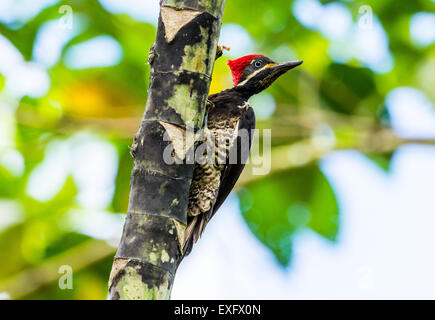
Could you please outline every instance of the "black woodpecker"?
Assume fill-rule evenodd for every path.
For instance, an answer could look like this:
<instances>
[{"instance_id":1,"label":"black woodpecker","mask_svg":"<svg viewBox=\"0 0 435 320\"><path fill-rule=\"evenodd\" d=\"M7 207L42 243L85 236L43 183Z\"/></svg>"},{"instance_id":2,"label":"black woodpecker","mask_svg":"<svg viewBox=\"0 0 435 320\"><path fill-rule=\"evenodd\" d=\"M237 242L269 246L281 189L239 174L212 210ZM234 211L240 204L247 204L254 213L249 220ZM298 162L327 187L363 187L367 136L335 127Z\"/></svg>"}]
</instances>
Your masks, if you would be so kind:
<instances>
[{"instance_id":1,"label":"black woodpecker","mask_svg":"<svg viewBox=\"0 0 435 320\"><path fill-rule=\"evenodd\" d=\"M208 97L208 103L211 107L208 112L205 128L207 138L212 138L214 148L212 155L213 161L205 161L205 163L195 163L194 174L189 195L188 214L188 222L184 237L183 253L184 257L189 254L194 243L199 239L207 224L225 200L233 188L241 173L248 158L255 126L255 114L249 102L250 97L263 91L282 75L291 69L301 65L302 61L289 62L277 64L269 58L262 55L248 55L235 60L229 60L228 64L232 72L234 87ZM247 139L242 139L242 131L246 133Z\"/></svg>"}]
</instances>

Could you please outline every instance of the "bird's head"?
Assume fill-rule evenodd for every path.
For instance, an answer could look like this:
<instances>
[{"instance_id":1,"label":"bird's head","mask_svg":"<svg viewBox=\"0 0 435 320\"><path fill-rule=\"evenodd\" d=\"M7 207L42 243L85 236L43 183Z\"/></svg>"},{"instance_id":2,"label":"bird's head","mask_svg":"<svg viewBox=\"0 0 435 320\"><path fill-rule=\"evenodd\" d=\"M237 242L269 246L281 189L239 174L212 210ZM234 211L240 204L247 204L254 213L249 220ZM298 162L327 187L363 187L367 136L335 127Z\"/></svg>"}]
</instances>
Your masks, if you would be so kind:
<instances>
[{"instance_id":1,"label":"bird's head","mask_svg":"<svg viewBox=\"0 0 435 320\"><path fill-rule=\"evenodd\" d=\"M245 87L254 94L261 92L270 86L275 80L288 71L298 66L304 62L302 61L296 61L281 63L276 63L269 58L262 55L248 55L237 59L228 61L228 66L230 67L232 74L234 86L237 87L241 86Z\"/></svg>"}]
</instances>

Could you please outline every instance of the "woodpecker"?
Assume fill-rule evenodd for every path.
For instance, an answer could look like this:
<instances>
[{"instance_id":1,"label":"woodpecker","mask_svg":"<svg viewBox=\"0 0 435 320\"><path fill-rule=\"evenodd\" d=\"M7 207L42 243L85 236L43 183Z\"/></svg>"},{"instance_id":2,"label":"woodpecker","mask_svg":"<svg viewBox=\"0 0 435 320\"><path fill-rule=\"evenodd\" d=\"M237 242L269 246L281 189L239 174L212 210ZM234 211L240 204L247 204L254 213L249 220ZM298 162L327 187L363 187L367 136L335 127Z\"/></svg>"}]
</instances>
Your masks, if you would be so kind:
<instances>
[{"instance_id":1,"label":"woodpecker","mask_svg":"<svg viewBox=\"0 0 435 320\"><path fill-rule=\"evenodd\" d=\"M255 114L249 102L250 97L261 92L270 86L275 80L288 71L300 65L302 61L287 62L278 64L264 55L249 55L226 62L231 69L234 87L209 96L207 101L210 108L207 113L204 130L207 141L211 140L214 147L212 157L214 161L202 163L195 163L193 177L189 194L188 211L188 219L182 249L184 257L189 254L194 243L199 239L207 224L225 200L233 188L241 173L248 158L255 127ZM242 139L241 131L248 132L247 141ZM237 156L231 159L232 154Z\"/></svg>"}]
</instances>

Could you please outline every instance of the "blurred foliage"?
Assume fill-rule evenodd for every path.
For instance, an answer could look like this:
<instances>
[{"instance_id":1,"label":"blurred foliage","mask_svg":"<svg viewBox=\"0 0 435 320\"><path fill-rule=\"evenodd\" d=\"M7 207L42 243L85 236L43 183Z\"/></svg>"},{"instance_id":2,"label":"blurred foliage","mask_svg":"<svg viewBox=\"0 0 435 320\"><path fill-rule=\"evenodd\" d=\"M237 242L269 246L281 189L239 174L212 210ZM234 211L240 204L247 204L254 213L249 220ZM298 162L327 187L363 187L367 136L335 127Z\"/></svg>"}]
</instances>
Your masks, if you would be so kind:
<instances>
[{"instance_id":1,"label":"blurred foliage","mask_svg":"<svg viewBox=\"0 0 435 320\"><path fill-rule=\"evenodd\" d=\"M71 153L74 145L68 141L83 131L116 148L118 164L112 199L102 210L114 217L127 209L132 162L129 146L139 125L147 97L149 68L146 64L148 51L155 39L156 25L137 21L126 14L114 14L105 10L97 0L62 1L42 10L34 17L24 23L0 24L0 35L11 42L27 62L32 61L37 35L47 22L62 18L58 8L63 4L72 5L77 32L62 48L61 58L47 70L51 82L49 92L42 97L15 96L8 91L6 74L0 73L0 126L12 136L12 140L0 140L0 209L7 222L0 221L0 292L22 285L17 279L33 275L39 269L34 290L22 293L18 298L43 299L105 299L114 248L87 247L87 255L77 254L76 249L95 239L69 220L72 211L90 212L80 200L81 178L70 171L52 198L36 200L28 190L33 178L49 157L49 149L60 140ZM435 3L428 0L406 1L389 0L381 1L319 1L324 4L339 3L347 7L356 24L359 17L359 7L369 4L388 36L390 52L394 58L394 69L384 74L376 73L354 58L342 64L331 59L328 50L332 41L320 32L302 25L292 13L293 1L273 0L256 2L241 0L227 1L223 24L233 23L242 26L253 38L257 52L272 56L287 54L289 59L298 58L305 60L304 66L283 77L268 90L275 100L276 108L272 117L258 121L258 128L272 128L272 160L272 173L264 177L242 180L238 194L242 213L253 234L272 251L281 265L287 265L291 261L292 241L301 230L312 230L330 241L336 241L339 230L339 209L334 192L318 165L318 161L330 151L347 148L358 149L387 171L390 158L398 144L396 140L379 146L379 132L389 129L384 97L393 89L405 85L419 89L435 100L433 75L424 73L426 66L434 66L435 50L434 44L421 48L414 46L410 38L409 25L412 15L420 11L433 12ZM69 69L65 61L66 54L76 45L102 35L108 35L119 43L123 51L122 61L114 66L82 69ZM40 276L56 261L59 265L71 255L80 259L73 259L75 290L60 290L56 281ZM216 62L211 89L213 93L232 86L224 57ZM51 164L54 174L65 159L61 158ZM40 188L47 187L41 179Z\"/></svg>"},{"instance_id":2,"label":"blurred foliage","mask_svg":"<svg viewBox=\"0 0 435 320\"><path fill-rule=\"evenodd\" d=\"M270 175L260 183L247 184L245 188L239 192L241 210L252 232L274 252L280 263L284 265L288 264L290 259L292 239L294 233L305 228L310 228L331 241L335 241L338 230L338 207L332 190L327 180L317 167L313 165Z\"/></svg>"}]
</instances>

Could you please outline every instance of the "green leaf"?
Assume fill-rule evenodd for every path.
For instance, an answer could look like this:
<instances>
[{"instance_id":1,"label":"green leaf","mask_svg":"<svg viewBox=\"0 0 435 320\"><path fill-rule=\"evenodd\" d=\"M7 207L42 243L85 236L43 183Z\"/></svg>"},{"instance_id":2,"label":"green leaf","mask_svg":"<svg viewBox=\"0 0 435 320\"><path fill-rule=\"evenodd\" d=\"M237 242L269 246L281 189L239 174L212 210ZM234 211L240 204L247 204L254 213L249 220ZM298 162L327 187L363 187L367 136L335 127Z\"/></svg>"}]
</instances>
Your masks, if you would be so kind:
<instances>
[{"instance_id":1,"label":"green leaf","mask_svg":"<svg viewBox=\"0 0 435 320\"><path fill-rule=\"evenodd\" d=\"M322 78L320 86L322 96L333 110L343 113L350 114L354 113L362 100L367 98L372 94L376 94L375 89L376 88L372 72L368 69L364 68L354 67L347 65L334 63L329 66ZM375 113L376 109L371 111Z\"/></svg>"},{"instance_id":2,"label":"green leaf","mask_svg":"<svg viewBox=\"0 0 435 320\"><path fill-rule=\"evenodd\" d=\"M47 248L53 243L63 236L64 232L59 225L60 219L74 206L77 193L77 189L71 176L69 177L60 191L54 198L46 202L40 202L25 195L19 200L23 205L25 210L26 216L25 226L23 232L21 250L24 258L31 263L39 263L44 260L47 254Z\"/></svg>"},{"instance_id":3,"label":"green leaf","mask_svg":"<svg viewBox=\"0 0 435 320\"><path fill-rule=\"evenodd\" d=\"M75 247L81 244L90 239L90 237L85 235L73 232L67 232L69 233L62 234L56 239L52 242L47 245L44 258L45 259L55 256Z\"/></svg>"},{"instance_id":4,"label":"green leaf","mask_svg":"<svg viewBox=\"0 0 435 320\"><path fill-rule=\"evenodd\" d=\"M373 162L381 169L386 172L388 172L390 168L391 158L392 160L393 153L389 153L387 154L366 154L367 157Z\"/></svg>"},{"instance_id":5,"label":"green leaf","mask_svg":"<svg viewBox=\"0 0 435 320\"><path fill-rule=\"evenodd\" d=\"M22 188L22 185L23 181L13 175L6 169L0 165L0 198L14 198L18 195Z\"/></svg>"},{"instance_id":6,"label":"green leaf","mask_svg":"<svg viewBox=\"0 0 435 320\"><path fill-rule=\"evenodd\" d=\"M115 191L112 203L113 210L116 212L123 213L127 212L128 204L129 200L130 184L130 178L133 167L133 159L130 153L130 149L127 144L127 142L120 144L123 146L118 148L122 149L119 151L120 155L119 166L115 186ZM132 143L132 141L129 142Z\"/></svg>"},{"instance_id":7,"label":"green leaf","mask_svg":"<svg viewBox=\"0 0 435 320\"><path fill-rule=\"evenodd\" d=\"M3 75L1 73L0 76L0 92L2 91L5 85L5 79Z\"/></svg>"},{"instance_id":8,"label":"green leaf","mask_svg":"<svg viewBox=\"0 0 435 320\"><path fill-rule=\"evenodd\" d=\"M19 225L12 226L0 233L0 260L4 262L0 264L0 279L5 278L21 270L26 266L26 262L23 258L21 252L21 242L23 231L23 224L17 224Z\"/></svg>"},{"instance_id":9,"label":"green leaf","mask_svg":"<svg viewBox=\"0 0 435 320\"><path fill-rule=\"evenodd\" d=\"M293 238L299 230L311 229L331 241L335 241L338 230L338 206L332 189L325 177L316 165L277 173L259 181L249 184L243 189L238 192L242 213L250 229L262 243L272 250L280 264L284 266L290 263Z\"/></svg>"}]
</instances>

